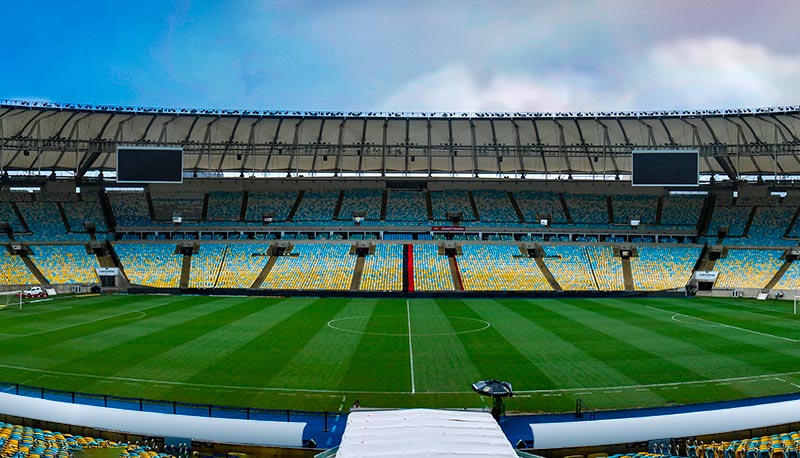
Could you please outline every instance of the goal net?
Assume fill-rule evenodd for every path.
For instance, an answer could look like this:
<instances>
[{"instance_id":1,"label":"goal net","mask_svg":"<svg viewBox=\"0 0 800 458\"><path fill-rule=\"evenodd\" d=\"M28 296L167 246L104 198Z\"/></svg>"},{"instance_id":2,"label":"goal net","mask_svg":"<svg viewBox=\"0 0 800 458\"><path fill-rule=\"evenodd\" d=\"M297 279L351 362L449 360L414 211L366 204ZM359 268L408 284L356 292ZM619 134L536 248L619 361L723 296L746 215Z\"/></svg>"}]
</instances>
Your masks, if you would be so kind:
<instances>
[{"instance_id":1,"label":"goal net","mask_svg":"<svg viewBox=\"0 0 800 458\"><path fill-rule=\"evenodd\" d=\"M0 310L2 310L13 306L17 306L22 310L22 291L8 291L4 292L0 292Z\"/></svg>"}]
</instances>

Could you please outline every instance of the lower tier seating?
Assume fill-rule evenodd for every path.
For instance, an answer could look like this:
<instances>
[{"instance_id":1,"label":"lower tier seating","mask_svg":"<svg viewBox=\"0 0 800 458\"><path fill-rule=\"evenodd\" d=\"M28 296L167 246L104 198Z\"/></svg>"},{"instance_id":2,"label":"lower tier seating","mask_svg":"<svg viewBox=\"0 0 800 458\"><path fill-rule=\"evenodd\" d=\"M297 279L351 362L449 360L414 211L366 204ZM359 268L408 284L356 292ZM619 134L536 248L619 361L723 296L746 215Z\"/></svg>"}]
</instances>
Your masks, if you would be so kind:
<instances>
[{"instance_id":1,"label":"lower tier seating","mask_svg":"<svg viewBox=\"0 0 800 458\"><path fill-rule=\"evenodd\" d=\"M402 290L403 284L403 256L402 251L404 246L400 244L380 244L375 246L375 253L371 254L366 257L360 286L360 290L373 291L398 291Z\"/></svg>"},{"instance_id":2,"label":"lower tier seating","mask_svg":"<svg viewBox=\"0 0 800 458\"><path fill-rule=\"evenodd\" d=\"M114 247L130 282L134 284L156 287L179 287L180 279L182 263L182 256L175 254L175 245L167 244L123 243L114 245Z\"/></svg>"},{"instance_id":3,"label":"lower tier seating","mask_svg":"<svg viewBox=\"0 0 800 458\"><path fill-rule=\"evenodd\" d=\"M729 249L726 257L716 261L715 269L718 273L718 278L713 287L717 288L764 288L784 262L780 258L783 253L783 250Z\"/></svg>"},{"instance_id":4,"label":"lower tier seating","mask_svg":"<svg viewBox=\"0 0 800 458\"><path fill-rule=\"evenodd\" d=\"M95 269L100 267L96 257L92 254L87 254L85 245L37 245L31 247L32 253L30 257L39 270L51 284L65 284L78 283L83 284L100 283Z\"/></svg>"},{"instance_id":5,"label":"lower tier seating","mask_svg":"<svg viewBox=\"0 0 800 458\"><path fill-rule=\"evenodd\" d=\"M698 247L638 247L638 256L630 259L632 275L635 289L641 291L667 290L685 287L691 278L693 268L702 250Z\"/></svg>"},{"instance_id":6,"label":"lower tier seating","mask_svg":"<svg viewBox=\"0 0 800 458\"><path fill-rule=\"evenodd\" d=\"M436 291L455 290L447 256L438 254L438 246L433 244L415 244L413 247L414 286L416 291Z\"/></svg>"},{"instance_id":7,"label":"lower tier seating","mask_svg":"<svg viewBox=\"0 0 800 458\"><path fill-rule=\"evenodd\" d=\"M349 289L352 279L357 256L349 254L350 245L344 244L298 244L293 246L288 256L283 256L278 259L263 283L262 288L269 289L329 290L342 290Z\"/></svg>"},{"instance_id":8,"label":"lower tier seating","mask_svg":"<svg viewBox=\"0 0 800 458\"><path fill-rule=\"evenodd\" d=\"M487 291L540 291L551 290L550 286L533 258L525 257L520 257L520 248L515 245L488 245L466 244L462 246L463 255L457 257L464 290Z\"/></svg>"}]
</instances>

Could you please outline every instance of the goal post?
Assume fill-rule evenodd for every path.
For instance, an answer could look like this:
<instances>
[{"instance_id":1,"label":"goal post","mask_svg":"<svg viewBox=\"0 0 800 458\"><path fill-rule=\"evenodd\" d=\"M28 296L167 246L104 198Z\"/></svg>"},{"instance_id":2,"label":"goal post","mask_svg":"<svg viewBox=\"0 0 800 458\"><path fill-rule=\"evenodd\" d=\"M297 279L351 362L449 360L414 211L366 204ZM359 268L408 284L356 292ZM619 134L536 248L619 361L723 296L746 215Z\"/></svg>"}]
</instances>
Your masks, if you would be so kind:
<instances>
[{"instance_id":1,"label":"goal post","mask_svg":"<svg viewBox=\"0 0 800 458\"><path fill-rule=\"evenodd\" d=\"M795 294L793 298L793 306L794 304L793 310L793 314L796 315L797 315L798 309L798 302L800 302L800 296L796 291Z\"/></svg>"},{"instance_id":2,"label":"goal post","mask_svg":"<svg viewBox=\"0 0 800 458\"><path fill-rule=\"evenodd\" d=\"M12 306L18 305L18 306L21 311L23 303L22 291L8 291L4 292L0 292L0 310L2 310Z\"/></svg>"}]
</instances>

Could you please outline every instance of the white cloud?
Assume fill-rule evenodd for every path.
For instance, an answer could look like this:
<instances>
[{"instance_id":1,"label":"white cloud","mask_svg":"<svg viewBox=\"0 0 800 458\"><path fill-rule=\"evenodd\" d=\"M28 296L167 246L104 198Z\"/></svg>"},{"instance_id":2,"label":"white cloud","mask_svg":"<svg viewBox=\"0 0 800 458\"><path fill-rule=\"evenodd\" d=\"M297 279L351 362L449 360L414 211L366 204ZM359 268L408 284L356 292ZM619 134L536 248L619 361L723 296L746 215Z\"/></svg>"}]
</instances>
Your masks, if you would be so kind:
<instances>
[{"instance_id":1,"label":"white cloud","mask_svg":"<svg viewBox=\"0 0 800 458\"><path fill-rule=\"evenodd\" d=\"M498 71L483 77L475 70L464 65L451 65L413 79L401 85L378 105L380 109L391 111L587 111L685 109L773 106L800 103L800 55L780 55L760 45L744 43L723 36L681 39L656 45L638 56L633 54L612 64L619 68L599 68L603 75L588 72L578 73L567 68L554 68L546 73L533 75Z\"/></svg>"}]
</instances>

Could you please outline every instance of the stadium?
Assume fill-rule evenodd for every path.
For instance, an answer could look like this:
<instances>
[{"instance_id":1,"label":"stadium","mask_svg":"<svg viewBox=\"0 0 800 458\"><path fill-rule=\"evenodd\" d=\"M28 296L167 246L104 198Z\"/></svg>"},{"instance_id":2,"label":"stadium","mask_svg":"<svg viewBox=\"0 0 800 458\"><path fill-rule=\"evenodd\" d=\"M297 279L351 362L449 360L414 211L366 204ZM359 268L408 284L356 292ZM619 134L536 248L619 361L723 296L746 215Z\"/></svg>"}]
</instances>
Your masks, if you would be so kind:
<instances>
[{"instance_id":1,"label":"stadium","mask_svg":"<svg viewBox=\"0 0 800 458\"><path fill-rule=\"evenodd\" d=\"M665 414L713 414L717 408L754 408L796 401L800 381L796 309L800 199L794 180L800 175L798 107L732 110L592 113L390 113L206 110L80 105L6 100L0 106L0 227L2 231L2 385L30 410L34 400L133 413L250 422L301 428L272 434L271 447L247 452L272 456L310 456L341 444L349 412L392 412L395 407L489 412L492 400L469 389L479 379L502 379L513 383L515 396L507 400L499 425L513 446L544 455L653 452L669 455L757 450L793 455L798 441L790 432L798 419L771 413L767 423L737 422L724 429L688 434L663 427L661 435L632 439L595 439L550 446L534 423L576 426ZM187 453L220 453L206 436L131 433L114 418L79 425L94 432L84 446L151 441L152 446L125 453ZM50 419L4 410L9 433L26 420L50 429L74 426L68 409ZM40 285L48 298L22 298L21 291Z\"/></svg>"},{"instance_id":2,"label":"stadium","mask_svg":"<svg viewBox=\"0 0 800 458\"><path fill-rule=\"evenodd\" d=\"M0 74L0 458L797 458L800 453L800 101L796 2L583 0L427 1L197 0L118 2L5 2L2 70Z\"/></svg>"}]
</instances>

